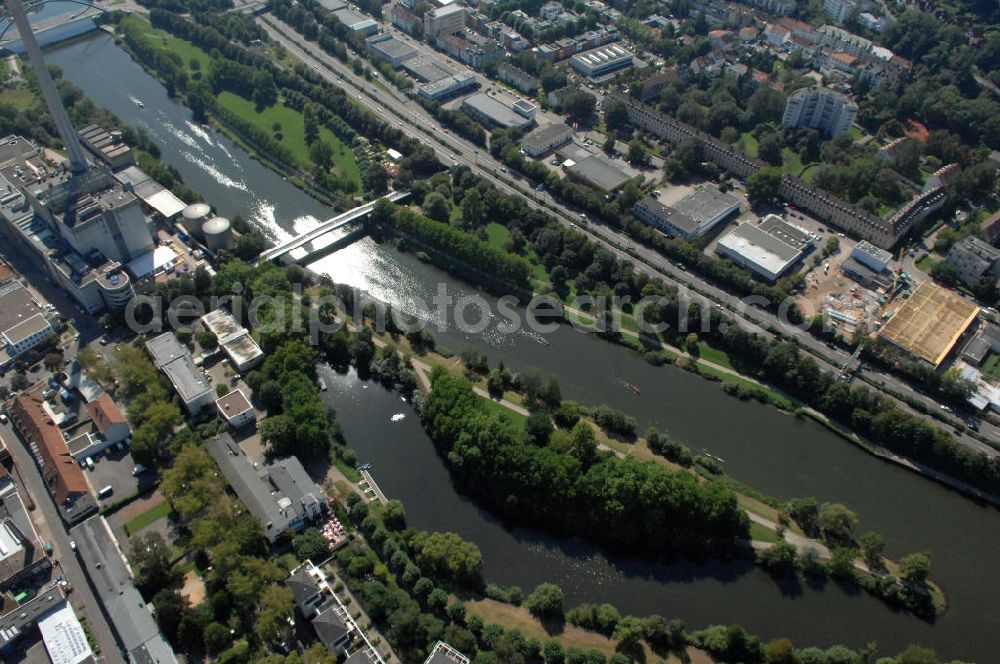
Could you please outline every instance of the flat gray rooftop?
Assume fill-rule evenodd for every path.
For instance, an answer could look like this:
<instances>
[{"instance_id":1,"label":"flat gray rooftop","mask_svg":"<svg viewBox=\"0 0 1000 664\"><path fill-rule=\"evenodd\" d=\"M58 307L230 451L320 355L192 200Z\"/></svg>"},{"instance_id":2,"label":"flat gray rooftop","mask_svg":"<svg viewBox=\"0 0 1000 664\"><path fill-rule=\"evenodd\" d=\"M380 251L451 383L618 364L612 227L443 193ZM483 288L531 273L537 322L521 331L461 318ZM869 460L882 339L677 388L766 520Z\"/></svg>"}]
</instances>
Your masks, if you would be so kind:
<instances>
[{"instance_id":1,"label":"flat gray rooftop","mask_svg":"<svg viewBox=\"0 0 1000 664\"><path fill-rule=\"evenodd\" d=\"M774 274L779 274L792 263L800 257L801 251L762 230L752 223L743 223L719 240L718 246L726 248Z\"/></svg>"},{"instance_id":2,"label":"flat gray rooftop","mask_svg":"<svg viewBox=\"0 0 1000 664\"><path fill-rule=\"evenodd\" d=\"M724 193L714 186L705 186L676 203L673 207L701 223L706 223L710 224L717 220L739 209L739 201L734 197Z\"/></svg>"},{"instance_id":3,"label":"flat gray rooftop","mask_svg":"<svg viewBox=\"0 0 1000 664\"><path fill-rule=\"evenodd\" d=\"M154 363L159 369L181 356L189 354L189 351L176 338L172 332L165 332L147 341L145 345L152 358Z\"/></svg>"},{"instance_id":4,"label":"flat gray rooftop","mask_svg":"<svg viewBox=\"0 0 1000 664\"><path fill-rule=\"evenodd\" d=\"M416 57L410 58L403 62L402 68L416 78L424 82L433 82L446 78L455 74L455 70L437 58L429 55L421 55Z\"/></svg>"},{"instance_id":5,"label":"flat gray rooftop","mask_svg":"<svg viewBox=\"0 0 1000 664\"><path fill-rule=\"evenodd\" d=\"M566 168L571 172L595 186L605 191L612 191L622 186L630 179L629 175L617 167L606 158L598 155L591 155Z\"/></svg>"},{"instance_id":6,"label":"flat gray rooftop","mask_svg":"<svg viewBox=\"0 0 1000 664\"><path fill-rule=\"evenodd\" d=\"M776 215L767 215L758 226L764 231L791 246L800 250L812 244L813 238L810 233L785 221Z\"/></svg>"},{"instance_id":7,"label":"flat gray rooftop","mask_svg":"<svg viewBox=\"0 0 1000 664\"><path fill-rule=\"evenodd\" d=\"M506 128L527 126L532 121L515 112L513 108L484 93L478 93L469 96L462 101L461 105L463 109L479 115L496 125Z\"/></svg>"},{"instance_id":8,"label":"flat gray rooftop","mask_svg":"<svg viewBox=\"0 0 1000 664\"><path fill-rule=\"evenodd\" d=\"M522 139L522 145L548 145L553 141L572 134L572 130L568 125L562 124L550 124L533 130Z\"/></svg>"},{"instance_id":9,"label":"flat gray rooftop","mask_svg":"<svg viewBox=\"0 0 1000 664\"><path fill-rule=\"evenodd\" d=\"M42 311L35 303L32 294L18 282L14 281L0 288L0 334L29 320Z\"/></svg>"},{"instance_id":10,"label":"flat gray rooftop","mask_svg":"<svg viewBox=\"0 0 1000 664\"><path fill-rule=\"evenodd\" d=\"M83 568L95 593L102 604L121 645L133 662L155 662L159 664L168 664L177 662L172 649L161 634L149 608L133 584L130 573L103 517L95 516L73 528L70 532L77 545Z\"/></svg>"},{"instance_id":11,"label":"flat gray rooftop","mask_svg":"<svg viewBox=\"0 0 1000 664\"><path fill-rule=\"evenodd\" d=\"M391 60L403 60L411 58L417 54L417 49L401 40L391 37L391 38L374 42L369 44L369 48L382 56Z\"/></svg>"},{"instance_id":12,"label":"flat gray rooftop","mask_svg":"<svg viewBox=\"0 0 1000 664\"><path fill-rule=\"evenodd\" d=\"M699 228L699 223L688 215L670 206L661 203L658 199L653 196L646 196L640 203L665 222L683 231L688 234L694 234L698 232Z\"/></svg>"}]
</instances>

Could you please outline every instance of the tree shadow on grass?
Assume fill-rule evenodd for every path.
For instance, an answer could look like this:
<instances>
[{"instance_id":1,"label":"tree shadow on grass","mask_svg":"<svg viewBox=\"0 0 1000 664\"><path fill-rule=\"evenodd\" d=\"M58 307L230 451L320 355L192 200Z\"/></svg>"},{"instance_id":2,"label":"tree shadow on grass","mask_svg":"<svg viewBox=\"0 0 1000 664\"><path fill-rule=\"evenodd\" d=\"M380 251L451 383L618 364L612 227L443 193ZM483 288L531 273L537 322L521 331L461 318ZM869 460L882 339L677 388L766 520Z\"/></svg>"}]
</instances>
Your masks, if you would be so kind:
<instances>
[{"instance_id":1,"label":"tree shadow on grass","mask_svg":"<svg viewBox=\"0 0 1000 664\"><path fill-rule=\"evenodd\" d=\"M550 636L557 636L564 633L566 624L564 615L560 614L557 616L536 616L546 633Z\"/></svg>"}]
</instances>

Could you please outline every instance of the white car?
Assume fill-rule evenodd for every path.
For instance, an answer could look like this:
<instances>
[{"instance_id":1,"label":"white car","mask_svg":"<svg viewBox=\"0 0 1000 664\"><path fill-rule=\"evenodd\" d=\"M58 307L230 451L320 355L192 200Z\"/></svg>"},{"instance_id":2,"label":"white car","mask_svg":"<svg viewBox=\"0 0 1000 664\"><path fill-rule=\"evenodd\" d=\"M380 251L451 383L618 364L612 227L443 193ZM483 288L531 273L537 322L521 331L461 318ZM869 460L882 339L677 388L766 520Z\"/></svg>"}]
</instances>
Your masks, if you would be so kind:
<instances>
[{"instance_id":1,"label":"white car","mask_svg":"<svg viewBox=\"0 0 1000 664\"><path fill-rule=\"evenodd\" d=\"M147 470L145 466L141 464L137 464L132 470L132 475L137 476L143 473Z\"/></svg>"}]
</instances>

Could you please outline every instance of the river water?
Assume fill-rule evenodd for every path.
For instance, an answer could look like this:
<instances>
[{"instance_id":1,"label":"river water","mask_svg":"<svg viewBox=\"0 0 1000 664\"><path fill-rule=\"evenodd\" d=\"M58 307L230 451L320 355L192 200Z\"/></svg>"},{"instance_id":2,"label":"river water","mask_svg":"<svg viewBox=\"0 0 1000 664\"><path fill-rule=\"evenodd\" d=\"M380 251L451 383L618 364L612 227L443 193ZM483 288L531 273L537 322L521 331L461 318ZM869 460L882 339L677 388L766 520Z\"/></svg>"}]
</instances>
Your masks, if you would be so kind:
<instances>
[{"instance_id":1,"label":"river water","mask_svg":"<svg viewBox=\"0 0 1000 664\"><path fill-rule=\"evenodd\" d=\"M410 525L423 529L452 530L481 546L487 579L528 589L542 581L556 582L566 591L568 605L586 601L610 601L625 613L655 613L684 619L691 627L736 622L765 637L790 636L798 645L845 643L857 647L874 638L889 653L914 642L935 647L943 656L990 663L1000 642L1000 511L979 505L918 476L864 454L817 425L726 396L716 385L672 367L652 368L637 355L566 327L548 336L549 346L528 330L506 334L493 319L482 334L465 334L450 328L436 334L440 343L456 351L471 346L515 369L533 366L558 374L564 397L588 404L606 403L634 415L642 429L653 424L685 441L694 451L709 451L724 458L726 473L760 490L784 498L809 495L847 503L861 518L861 527L885 534L890 556L924 549L933 553L934 577L949 595L950 610L933 625L892 609L864 593L827 583L819 587L776 582L750 564L660 565L604 553L583 542L552 538L533 530L507 527L458 492L408 404L378 386L362 383L355 375L329 376L327 398L337 409L350 445L375 466L374 475L386 495L404 500ZM104 34L50 51L48 59L95 101L135 127L143 128L161 147L165 159L224 216L242 215L276 240L306 230L332 212L263 167L225 137L192 123L188 111L168 100L165 91ZM475 291L411 257L364 239L309 266L403 308L429 301L442 283L453 296L477 296ZM621 387L624 380L641 386L642 395L633 395Z\"/></svg>"}]
</instances>

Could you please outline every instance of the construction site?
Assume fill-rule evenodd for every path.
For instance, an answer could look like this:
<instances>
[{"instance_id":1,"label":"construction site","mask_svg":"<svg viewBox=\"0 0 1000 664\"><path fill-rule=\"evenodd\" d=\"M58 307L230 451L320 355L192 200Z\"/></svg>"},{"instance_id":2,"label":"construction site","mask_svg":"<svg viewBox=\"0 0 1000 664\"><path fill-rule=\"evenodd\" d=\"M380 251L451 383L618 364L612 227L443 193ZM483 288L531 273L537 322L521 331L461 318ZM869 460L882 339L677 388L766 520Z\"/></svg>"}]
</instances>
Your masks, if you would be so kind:
<instances>
[{"instance_id":1,"label":"construction site","mask_svg":"<svg viewBox=\"0 0 1000 664\"><path fill-rule=\"evenodd\" d=\"M909 276L889 266L890 256L883 256L878 260L873 260L865 252L865 243L855 243L849 239L841 239L839 250L818 260L804 278L802 290L797 298L797 304L801 310L813 314L822 314L840 337L849 343L861 329L868 333L877 332L881 326L893 313L892 303L900 298L908 297ZM857 259L859 255L868 262L863 264Z\"/></svg>"},{"instance_id":2,"label":"construction site","mask_svg":"<svg viewBox=\"0 0 1000 664\"><path fill-rule=\"evenodd\" d=\"M956 344L978 317L981 308L955 292L937 285L930 281L925 281L913 293L891 316L881 329L878 337L937 367L945 360Z\"/></svg>"}]
</instances>

